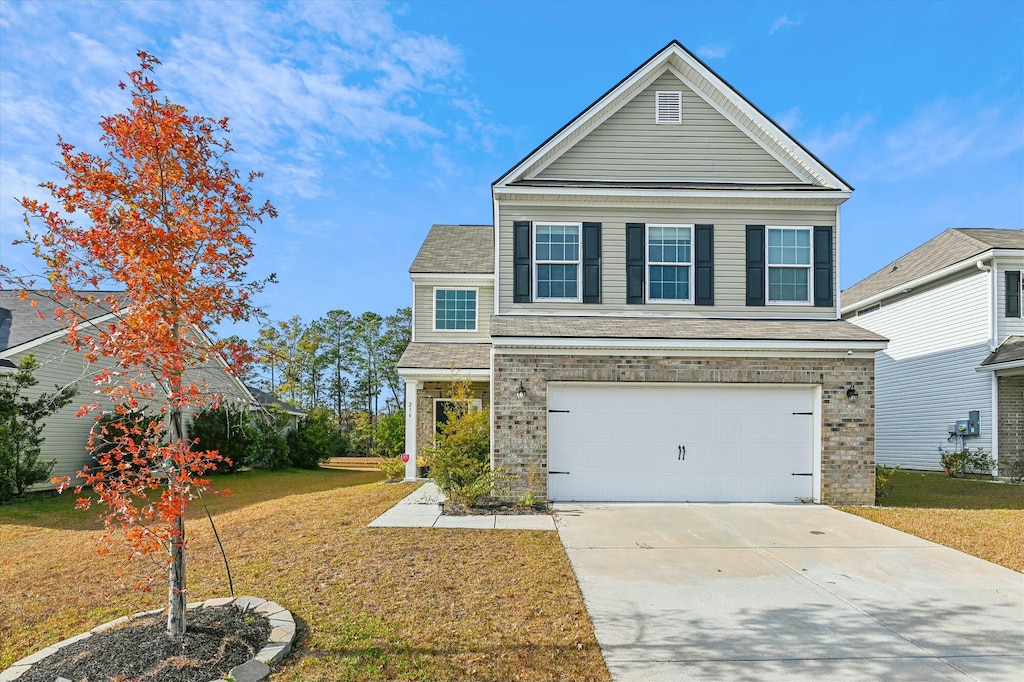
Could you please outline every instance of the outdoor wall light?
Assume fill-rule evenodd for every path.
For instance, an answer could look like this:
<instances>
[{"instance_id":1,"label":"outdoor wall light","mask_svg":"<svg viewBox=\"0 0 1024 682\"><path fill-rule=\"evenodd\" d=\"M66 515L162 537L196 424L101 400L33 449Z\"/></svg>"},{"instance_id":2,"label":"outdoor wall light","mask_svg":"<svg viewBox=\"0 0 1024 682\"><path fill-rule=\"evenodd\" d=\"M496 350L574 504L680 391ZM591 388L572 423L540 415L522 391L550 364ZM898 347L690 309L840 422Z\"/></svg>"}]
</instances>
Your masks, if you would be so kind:
<instances>
[{"instance_id":1,"label":"outdoor wall light","mask_svg":"<svg viewBox=\"0 0 1024 682\"><path fill-rule=\"evenodd\" d=\"M516 397L521 400L527 396L527 391L521 380L516 392Z\"/></svg>"},{"instance_id":2,"label":"outdoor wall light","mask_svg":"<svg viewBox=\"0 0 1024 682\"><path fill-rule=\"evenodd\" d=\"M846 389L846 396L850 402L856 402L858 398L858 393L856 389L852 384Z\"/></svg>"}]
</instances>

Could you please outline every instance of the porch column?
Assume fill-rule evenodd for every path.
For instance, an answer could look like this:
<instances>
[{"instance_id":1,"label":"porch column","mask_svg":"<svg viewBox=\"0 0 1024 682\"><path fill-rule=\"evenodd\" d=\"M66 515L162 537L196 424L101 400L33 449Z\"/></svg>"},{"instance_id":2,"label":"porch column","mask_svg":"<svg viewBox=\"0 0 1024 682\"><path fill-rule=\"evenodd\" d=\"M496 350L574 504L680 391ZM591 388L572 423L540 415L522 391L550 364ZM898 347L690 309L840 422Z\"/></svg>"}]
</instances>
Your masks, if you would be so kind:
<instances>
[{"instance_id":1,"label":"porch column","mask_svg":"<svg viewBox=\"0 0 1024 682\"><path fill-rule=\"evenodd\" d=\"M417 416L418 394L418 381L406 379L405 384L406 388L405 437L405 452L409 454L409 460L406 464L405 481L412 481L416 479L417 439Z\"/></svg>"}]
</instances>

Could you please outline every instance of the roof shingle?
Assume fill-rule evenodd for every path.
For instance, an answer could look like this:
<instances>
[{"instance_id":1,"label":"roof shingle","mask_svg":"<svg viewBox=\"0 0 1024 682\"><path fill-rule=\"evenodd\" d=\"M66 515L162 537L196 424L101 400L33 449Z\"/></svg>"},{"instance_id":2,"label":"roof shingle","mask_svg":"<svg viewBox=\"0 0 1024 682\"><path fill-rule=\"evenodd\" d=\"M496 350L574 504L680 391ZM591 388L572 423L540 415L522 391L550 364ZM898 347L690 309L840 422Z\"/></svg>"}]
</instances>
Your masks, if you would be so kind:
<instances>
[{"instance_id":1,"label":"roof shingle","mask_svg":"<svg viewBox=\"0 0 1024 682\"><path fill-rule=\"evenodd\" d=\"M25 301L20 300L20 290L1 290L0 295L0 352L42 337L62 329L62 323L54 318L54 312L59 305L52 299L52 290L29 290ZM97 304L91 305L86 309L90 319L101 316L110 312L106 304L101 299ZM121 294L125 292L107 291L76 292L83 295L91 294L100 299L110 294ZM32 305L33 300L37 305Z\"/></svg>"},{"instance_id":2,"label":"roof shingle","mask_svg":"<svg viewBox=\"0 0 1024 682\"><path fill-rule=\"evenodd\" d=\"M842 292L842 301L844 309L872 297L971 258L992 249L1024 249L1024 230L1015 229L965 228L950 228Z\"/></svg>"},{"instance_id":3,"label":"roof shingle","mask_svg":"<svg viewBox=\"0 0 1024 682\"><path fill-rule=\"evenodd\" d=\"M432 226L409 270L410 273L476 274L494 274L494 246L493 227L489 225L441 225L437 224Z\"/></svg>"},{"instance_id":4,"label":"roof shingle","mask_svg":"<svg viewBox=\"0 0 1024 682\"><path fill-rule=\"evenodd\" d=\"M800 320L694 319L672 319L547 316L519 316L506 315L491 317L491 337L592 338L625 339L749 340L810 341L886 341L884 337L842 320Z\"/></svg>"},{"instance_id":5,"label":"roof shingle","mask_svg":"<svg viewBox=\"0 0 1024 682\"><path fill-rule=\"evenodd\" d=\"M1003 343L982 362L980 366L987 366L1013 362L1024 360L1024 336L1009 336Z\"/></svg>"},{"instance_id":6,"label":"roof shingle","mask_svg":"<svg viewBox=\"0 0 1024 682\"><path fill-rule=\"evenodd\" d=\"M455 369L490 369L490 343L437 343L415 342L409 344L399 361L398 367L402 369L437 369L447 371Z\"/></svg>"}]
</instances>

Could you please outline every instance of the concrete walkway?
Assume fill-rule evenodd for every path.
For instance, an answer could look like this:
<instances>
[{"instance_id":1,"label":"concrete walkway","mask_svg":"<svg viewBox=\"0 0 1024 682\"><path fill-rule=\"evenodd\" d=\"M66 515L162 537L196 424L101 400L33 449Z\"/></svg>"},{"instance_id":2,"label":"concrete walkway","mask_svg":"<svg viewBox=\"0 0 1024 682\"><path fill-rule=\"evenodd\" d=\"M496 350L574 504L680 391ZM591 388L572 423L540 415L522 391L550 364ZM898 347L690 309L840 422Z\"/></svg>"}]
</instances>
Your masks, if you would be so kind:
<instances>
[{"instance_id":1,"label":"concrete walkway","mask_svg":"<svg viewBox=\"0 0 1024 682\"><path fill-rule=\"evenodd\" d=\"M433 482L427 482L370 523L369 527L413 527L471 529L555 530L554 520L550 514L518 515L475 515L457 516L441 515L440 503L444 498Z\"/></svg>"},{"instance_id":2,"label":"concrete walkway","mask_svg":"<svg viewBox=\"0 0 1024 682\"><path fill-rule=\"evenodd\" d=\"M1024 575L965 554L827 507L816 505L717 504L557 504L556 524L584 597L608 669L616 682L674 680L851 680L975 680L1019 682L1024 679Z\"/></svg>"}]
</instances>

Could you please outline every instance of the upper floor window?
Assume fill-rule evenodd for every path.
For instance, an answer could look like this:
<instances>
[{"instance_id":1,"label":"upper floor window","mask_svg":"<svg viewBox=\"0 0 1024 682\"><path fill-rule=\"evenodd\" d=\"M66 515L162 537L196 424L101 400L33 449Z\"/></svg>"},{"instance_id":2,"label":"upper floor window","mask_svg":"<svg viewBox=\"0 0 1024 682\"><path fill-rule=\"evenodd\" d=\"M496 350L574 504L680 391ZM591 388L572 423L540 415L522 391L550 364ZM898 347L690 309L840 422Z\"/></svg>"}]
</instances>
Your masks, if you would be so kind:
<instances>
[{"instance_id":1,"label":"upper floor window","mask_svg":"<svg viewBox=\"0 0 1024 682\"><path fill-rule=\"evenodd\" d=\"M811 299L810 277L812 264L811 227L767 227L767 300L770 304L774 302L795 303L809 303Z\"/></svg>"},{"instance_id":2,"label":"upper floor window","mask_svg":"<svg viewBox=\"0 0 1024 682\"><path fill-rule=\"evenodd\" d=\"M649 301L691 301L692 281L692 225L650 225L647 229L647 288Z\"/></svg>"},{"instance_id":3,"label":"upper floor window","mask_svg":"<svg viewBox=\"0 0 1024 682\"><path fill-rule=\"evenodd\" d=\"M436 288L434 294L434 331L477 331L477 289L462 289Z\"/></svg>"},{"instance_id":4,"label":"upper floor window","mask_svg":"<svg viewBox=\"0 0 1024 682\"><path fill-rule=\"evenodd\" d=\"M535 289L537 300L552 299L574 301L580 300L580 246L582 225L578 223L537 223L534 230L534 251Z\"/></svg>"}]
</instances>

